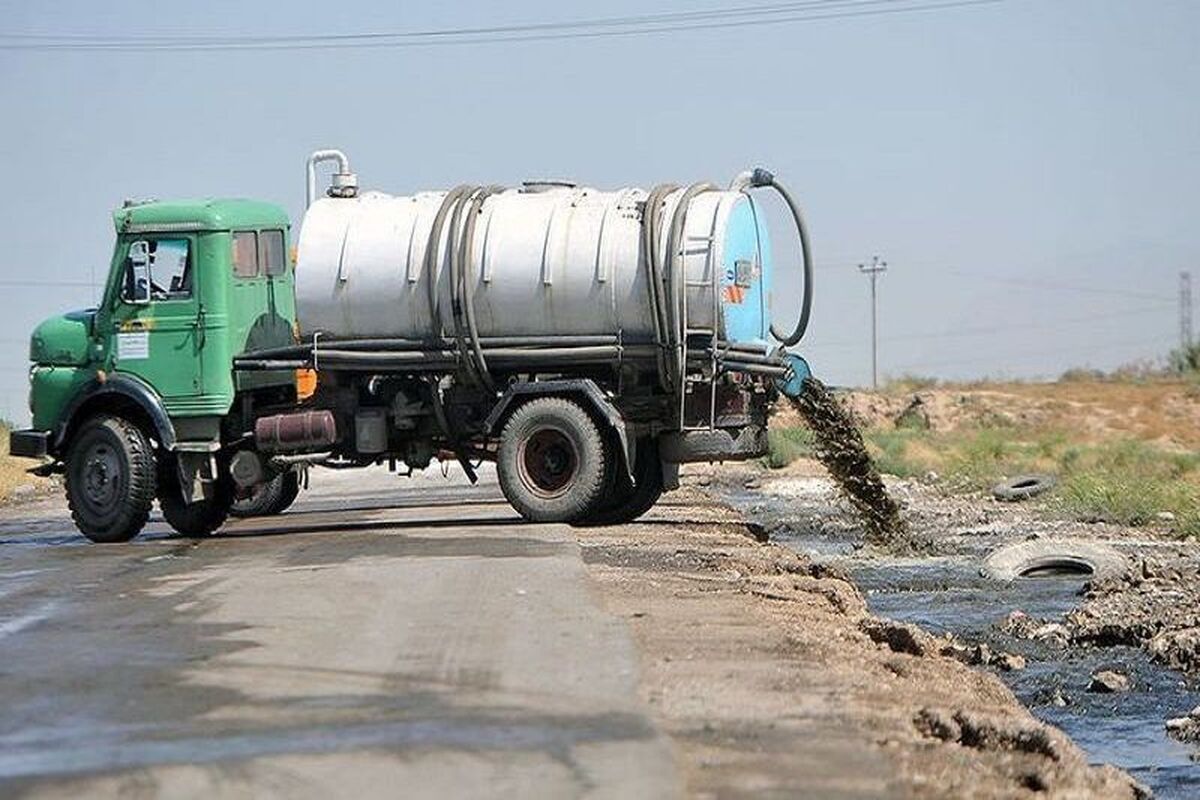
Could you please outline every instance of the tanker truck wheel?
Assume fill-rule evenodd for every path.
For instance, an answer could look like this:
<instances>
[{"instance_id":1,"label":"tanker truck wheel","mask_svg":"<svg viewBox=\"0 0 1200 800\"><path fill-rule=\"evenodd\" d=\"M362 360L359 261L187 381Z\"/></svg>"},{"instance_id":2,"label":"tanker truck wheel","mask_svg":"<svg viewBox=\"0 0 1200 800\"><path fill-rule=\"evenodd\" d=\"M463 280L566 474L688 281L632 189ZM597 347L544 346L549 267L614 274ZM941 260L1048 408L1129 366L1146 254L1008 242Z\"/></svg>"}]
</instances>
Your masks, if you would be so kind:
<instances>
[{"instance_id":1,"label":"tanker truck wheel","mask_svg":"<svg viewBox=\"0 0 1200 800\"><path fill-rule=\"evenodd\" d=\"M573 522L584 518L595 506L604 491L608 455L604 441L592 417L576 403L564 398L545 397L530 400L514 411L500 434L497 467L499 482L506 499L525 519L536 522Z\"/></svg>"},{"instance_id":2,"label":"tanker truck wheel","mask_svg":"<svg viewBox=\"0 0 1200 800\"><path fill-rule=\"evenodd\" d=\"M230 510L230 516L242 518L277 515L288 509L298 496L300 489L299 477L294 470L289 470L256 488L249 496L235 501Z\"/></svg>"},{"instance_id":3,"label":"tanker truck wheel","mask_svg":"<svg viewBox=\"0 0 1200 800\"><path fill-rule=\"evenodd\" d=\"M662 463L658 453L657 444L654 439L645 439L638 443L633 473L636 483L631 482L624 470L620 470L594 509L579 524L583 526L599 526L623 524L635 520L653 507L663 493Z\"/></svg>"},{"instance_id":4,"label":"tanker truck wheel","mask_svg":"<svg viewBox=\"0 0 1200 800\"><path fill-rule=\"evenodd\" d=\"M138 534L146 523L155 493L155 460L149 441L138 427L123 419L110 416L98 416L84 422L73 438L66 461L65 488L71 515L78 529L91 541L99 543L127 542Z\"/></svg>"},{"instance_id":5,"label":"tanker truck wheel","mask_svg":"<svg viewBox=\"0 0 1200 800\"><path fill-rule=\"evenodd\" d=\"M213 486L211 496L191 503L185 503L179 485L178 469L174 459L167 457L162 460L164 466L159 472L159 506L167 523L182 536L193 538L206 537L221 527L227 519L234 500L234 484L226 466L220 463L218 476Z\"/></svg>"}]
</instances>

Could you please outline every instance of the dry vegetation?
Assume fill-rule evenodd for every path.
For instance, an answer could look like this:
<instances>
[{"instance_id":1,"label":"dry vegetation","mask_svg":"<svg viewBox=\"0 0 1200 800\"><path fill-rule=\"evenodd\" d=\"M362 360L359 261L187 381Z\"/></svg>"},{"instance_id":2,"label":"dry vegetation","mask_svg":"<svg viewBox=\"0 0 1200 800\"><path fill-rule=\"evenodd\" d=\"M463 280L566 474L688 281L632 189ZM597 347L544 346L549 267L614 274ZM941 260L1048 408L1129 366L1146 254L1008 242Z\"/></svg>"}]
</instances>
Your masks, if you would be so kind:
<instances>
[{"instance_id":1,"label":"dry vegetation","mask_svg":"<svg viewBox=\"0 0 1200 800\"><path fill-rule=\"evenodd\" d=\"M36 492L45 488L50 481L29 475L26 470L37 464L31 460L12 457L8 453L9 428L6 424L0 423L0 503L7 502L17 495L27 492Z\"/></svg>"},{"instance_id":2,"label":"dry vegetation","mask_svg":"<svg viewBox=\"0 0 1200 800\"><path fill-rule=\"evenodd\" d=\"M983 383L950 386L910 378L877 392L850 392L844 398L866 428L866 438L882 472L899 476L935 480L950 491L980 491L1005 478L1024 473L1051 473L1059 478L1059 487L1042 503L1047 512L1086 521L1101 520L1136 526L1152 523L1167 525L1182 535L1200 535L1200 389L1194 380L1151 378L1117 380L1078 376L1055 383ZM808 434L793 415L782 413L772 423L770 466L779 467L808 453Z\"/></svg>"}]
</instances>

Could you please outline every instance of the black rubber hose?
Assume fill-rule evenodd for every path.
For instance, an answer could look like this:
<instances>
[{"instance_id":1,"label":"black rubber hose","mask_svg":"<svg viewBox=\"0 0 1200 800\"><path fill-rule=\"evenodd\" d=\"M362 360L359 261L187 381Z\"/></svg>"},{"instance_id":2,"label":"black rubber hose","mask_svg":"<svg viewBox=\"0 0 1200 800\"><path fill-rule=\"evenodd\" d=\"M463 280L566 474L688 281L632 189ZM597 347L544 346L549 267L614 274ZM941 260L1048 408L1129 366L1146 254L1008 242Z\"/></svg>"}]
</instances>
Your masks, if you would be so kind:
<instances>
[{"instance_id":1,"label":"black rubber hose","mask_svg":"<svg viewBox=\"0 0 1200 800\"><path fill-rule=\"evenodd\" d=\"M462 240L458 249L459 259L458 277L461 282L460 291L461 309L465 314L468 338L474 358L473 362L468 358L481 382L490 390L495 390L495 384L489 373L476 322L473 296L474 286L473 254L474 234L477 221L482 212L485 201L491 196L503 191L505 187L493 185L479 190L472 198L461 235Z\"/></svg>"},{"instance_id":2,"label":"black rubber hose","mask_svg":"<svg viewBox=\"0 0 1200 800\"><path fill-rule=\"evenodd\" d=\"M430 337L436 339L442 336L444 329L441 318L438 294L438 269L440 258L442 234L446 217L452 208L457 208L463 195L471 191L471 187L467 185L459 185L450 190L444 197L436 213L430 232L424 256L424 269L427 280L427 288L430 311ZM453 243L453 231L449 239Z\"/></svg>"},{"instance_id":3,"label":"black rubber hose","mask_svg":"<svg viewBox=\"0 0 1200 800\"><path fill-rule=\"evenodd\" d=\"M431 402L437 423L442 429L451 446L457 460L472 484L477 483L478 477L465 452L458 436L451 428L446 414L441 396L440 387L436 382L431 382L430 386Z\"/></svg>"},{"instance_id":4,"label":"black rubber hose","mask_svg":"<svg viewBox=\"0 0 1200 800\"><path fill-rule=\"evenodd\" d=\"M722 367L725 371L769 375L773 377L782 377L788 373L787 368L760 364L755 364L727 361L722 363Z\"/></svg>"},{"instance_id":5,"label":"black rubber hose","mask_svg":"<svg viewBox=\"0 0 1200 800\"><path fill-rule=\"evenodd\" d=\"M737 176L732 183L730 189L743 192L748 188L771 187L778 193L789 208L800 239L803 265L804 291L799 319L790 334L783 337L773 323L770 329L773 336L785 347L795 345L803 338L809 323L813 293L813 262L807 226L798 203L788 189L775 179L773 173L761 168L757 168Z\"/></svg>"},{"instance_id":6,"label":"black rubber hose","mask_svg":"<svg viewBox=\"0 0 1200 800\"><path fill-rule=\"evenodd\" d=\"M456 346L465 363L465 371L472 374L476 383L485 383L484 377L476 371L475 364L468 352L467 333L464 320L462 290L462 249L464 240L461 234L463 223L463 216L467 207L478 194L484 191L483 187L473 187L454 207L450 222L450 233L448 241L450 252L449 262L451 305L454 338Z\"/></svg>"},{"instance_id":7,"label":"black rubber hose","mask_svg":"<svg viewBox=\"0 0 1200 800\"><path fill-rule=\"evenodd\" d=\"M667 376L666 357L668 348L665 294L660 257L660 242L661 236L660 211L667 196L680 188L672 183L656 186L649 194L644 207L642 233L643 250L645 254L649 299L655 342L659 349L657 357L660 384L666 389L670 389Z\"/></svg>"},{"instance_id":8,"label":"black rubber hose","mask_svg":"<svg viewBox=\"0 0 1200 800\"><path fill-rule=\"evenodd\" d=\"M686 268L682 249L687 217L692 200L705 192L719 190L713 183L700 182L689 185L683 192L674 210L668 234L668 251L667 287L670 295L668 304L669 340L672 350L672 386L677 392L682 393L686 366L683 355L688 320L683 319L683 295L687 290ZM713 320L714 327L718 320Z\"/></svg>"},{"instance_id":9,"label":"black rubber hose","mask_svg":"<svg viewBox=\"0 0 1200 800\"><path fill-rule=\"evenodd\" d=\"M240 371L262 371L302 369L310 366L310 362L306 360L247 359L245 360L235 359L233 363L234 369Z\"/></svg>"},{"instance_id":10,"label":"black rubber hose","mask_svg":"<svg viewBox=\"0 0 1200 800\"><path fill-rule=\"evenodd\" d=\"M480 343L485 350L496 347L527 347L531 348L593 346L619 343L616 335L549 335L538 336L480 337ZM323 346L346 351L388 351L421 350L454 347L453 339L421 340L390 338L373 338L369 339L348 339L344 340L322 339ZM310 343L269 348L246 352L234 358L249 360L311 357L312 348Z\"/></svg>"}]
</instances>

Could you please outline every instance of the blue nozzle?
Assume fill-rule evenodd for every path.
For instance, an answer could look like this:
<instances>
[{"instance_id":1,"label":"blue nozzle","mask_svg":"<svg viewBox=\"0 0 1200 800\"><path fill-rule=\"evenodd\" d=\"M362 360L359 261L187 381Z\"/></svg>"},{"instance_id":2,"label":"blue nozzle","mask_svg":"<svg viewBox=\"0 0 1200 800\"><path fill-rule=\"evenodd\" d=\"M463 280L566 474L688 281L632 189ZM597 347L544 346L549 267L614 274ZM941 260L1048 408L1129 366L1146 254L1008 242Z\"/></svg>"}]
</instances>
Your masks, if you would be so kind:
<instances>
[{"instance_id":1,"label":"blue nozzle","mask_svg":"<svg viewBox=\"0 0 1200 800\"><path fill-rule=\"evenodd\" d=\"M812 375L808 362L802 357L793 353L783 352L783 360L785 365L789 370L788 374L775 381L776 388L784 395L790 398L797 398L803 393L805 380Z\"/></svg>"}]
</instances>

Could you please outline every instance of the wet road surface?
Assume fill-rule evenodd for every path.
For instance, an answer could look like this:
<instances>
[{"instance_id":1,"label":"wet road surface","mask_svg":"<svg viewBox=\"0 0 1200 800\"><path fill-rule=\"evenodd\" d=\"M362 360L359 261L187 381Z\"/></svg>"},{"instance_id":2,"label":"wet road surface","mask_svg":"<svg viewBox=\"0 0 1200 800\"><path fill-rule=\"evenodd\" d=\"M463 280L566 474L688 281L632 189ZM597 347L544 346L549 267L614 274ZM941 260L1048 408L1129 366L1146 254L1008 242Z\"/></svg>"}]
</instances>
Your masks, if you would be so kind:
<instances>
[{"instance_id":1,"label":"wet road surface","mask_svg":"<svg viewBox=\"0 0 1200 800\"><path fill-rule=\"evenodd\" d=\"M0 796L243 795L290 797L379 794L410 796L566 795L659 797L676 794L677 778L669 746L637 699L637 656L625 625L600 609L589 591L579 549L569 527L522 525L491 482L473 488L429 479L403 481L381 472L315 474L314 487L283 517L234 522L215 538L198 542L176 538L158 521L131 545L92 546L75 533L60 501L5 511L0 523Z\"/></svg>"}]
</instances>

